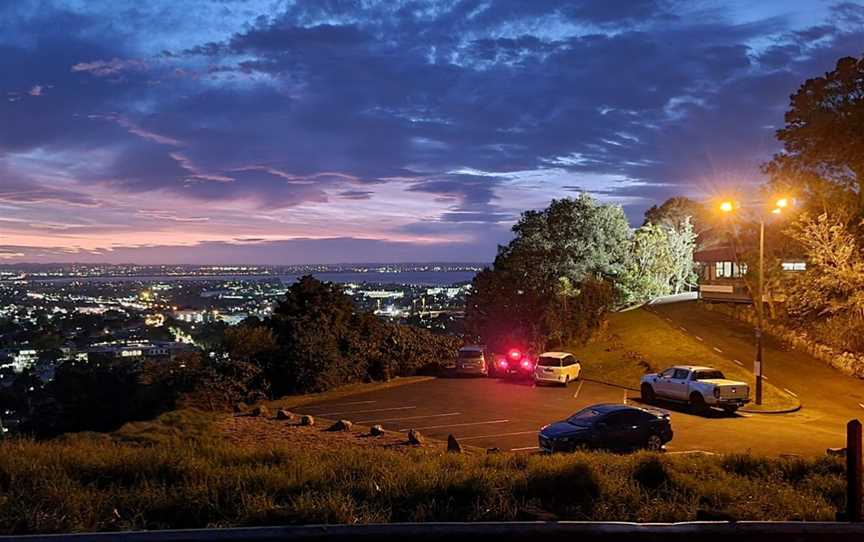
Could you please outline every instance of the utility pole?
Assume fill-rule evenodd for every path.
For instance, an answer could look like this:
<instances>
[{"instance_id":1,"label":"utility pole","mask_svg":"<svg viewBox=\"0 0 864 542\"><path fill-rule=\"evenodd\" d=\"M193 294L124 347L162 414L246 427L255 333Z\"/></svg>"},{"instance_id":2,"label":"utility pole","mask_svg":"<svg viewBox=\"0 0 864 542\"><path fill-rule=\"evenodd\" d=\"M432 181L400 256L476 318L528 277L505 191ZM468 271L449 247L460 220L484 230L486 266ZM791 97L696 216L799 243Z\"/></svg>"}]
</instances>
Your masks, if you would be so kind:
<instances>
[{"instance_id":1,"label":"utility pole","mask_svg":"<svg viewBox=\"0 0 864 542\"><path fill-rule=\"evenodd\" d=\"M763 301L764 291L764 234L765 226L764 219L760 219L759 254L758 286L757 299L757 318L756 339L757 346L754 367L756 389L755 390L755 401L757 405L762 405L762 385L763 363L763 331L764 305Z\"/></svg>"}]
</instances>

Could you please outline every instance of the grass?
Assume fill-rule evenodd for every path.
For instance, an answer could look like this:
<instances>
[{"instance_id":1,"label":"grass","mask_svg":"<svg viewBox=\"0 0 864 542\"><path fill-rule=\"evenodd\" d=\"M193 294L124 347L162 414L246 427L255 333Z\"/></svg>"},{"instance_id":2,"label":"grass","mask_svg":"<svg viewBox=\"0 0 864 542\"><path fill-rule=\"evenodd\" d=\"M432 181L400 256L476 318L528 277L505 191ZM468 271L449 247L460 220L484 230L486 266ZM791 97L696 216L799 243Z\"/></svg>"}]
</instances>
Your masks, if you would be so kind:
<instances>
[{"instance_id":1,"label":"grass","mask_svg":"<svg viewBox=\"0 0 864 542\"><path fill-rule=\"evenodd\" d=\"M755 390L755 378L753 374L716 353L703 343L678 329L646 309L635 309L610 315L609 326L605 336L583 347L577 347L572 349L582 361L584 377L638 389L641 375L662 370L672 365L696 363L713 367L722 371L727 378L746 382ZM782 409L796 407L799 401L768 382L763 382L763 409Z\"/></svg>"},{"instance_id":2,"label":"grass","mask_svg":"<svg viewBox=\"0 0 864 542\"><path fill-rule=\"evenodd\" d=\"M0 443L0 533L11 534L293 524L433 521L480 521L550 519L638 521L682 521L695 519L698 509L709 509L741 519L780 520L832 520L844 500L843 464L836 458L807 459L767 458L744 455L731 456L581 453L553 456L506 453L454 455L426 450L406 451L344 447L324 452L286 446L259 448L236 447L216 439L187 438L206 422L199 413L185 411L174 417L152 422L151 433L163 424L165 438L143 445L123 431L112 436L76 435L55 441L12 440ZM181 430L187 421L194 426L189 434Z\"/></svg>"}]
</instances>

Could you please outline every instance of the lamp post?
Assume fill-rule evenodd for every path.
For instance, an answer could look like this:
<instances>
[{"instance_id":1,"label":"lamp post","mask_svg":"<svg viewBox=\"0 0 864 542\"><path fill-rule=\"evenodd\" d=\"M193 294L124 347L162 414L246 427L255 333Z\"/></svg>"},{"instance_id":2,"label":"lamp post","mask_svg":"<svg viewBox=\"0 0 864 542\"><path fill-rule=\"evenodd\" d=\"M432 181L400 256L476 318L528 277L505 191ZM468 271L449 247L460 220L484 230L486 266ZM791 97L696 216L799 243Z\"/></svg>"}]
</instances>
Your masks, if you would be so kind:
<instances>
[{"instance_id":1,"label":"lamp post","mask_svg":"<svg viewBox=\"0 0 864 542\"><path fill-rule=\"evenodd\" d=\"M755 404L762 405L762 384L764 363L763 354L764 303L764 244L765 218L764 213L759 213L759 248L757 293L755 302L757 311L757 324L755 332L756 340L756 352L754 364L755 384ZM771 210L771 214L780 214L784 208L789 207L789 198L781 197L774 202L775 207ZM729 200L720 203L720 210L725 213L730 213L740 206Z\"/></svg>"}]
</instances>

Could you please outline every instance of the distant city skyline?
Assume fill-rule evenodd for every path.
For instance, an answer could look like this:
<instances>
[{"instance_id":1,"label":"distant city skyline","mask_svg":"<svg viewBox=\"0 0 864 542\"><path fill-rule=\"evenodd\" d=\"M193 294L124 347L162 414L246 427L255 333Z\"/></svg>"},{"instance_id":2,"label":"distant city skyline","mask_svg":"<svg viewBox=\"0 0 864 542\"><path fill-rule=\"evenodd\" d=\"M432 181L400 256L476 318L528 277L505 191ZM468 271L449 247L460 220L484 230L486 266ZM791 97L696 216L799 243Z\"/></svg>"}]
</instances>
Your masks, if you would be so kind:
<instances>
[{"instance_id":1,"label":"distant city skyline","mask_svg":"<svg viewBox=\"0 0 864 542\"><path fill-rule=\"evenodd\" d=\"M632 224L638 224L645 209L675 194L703 198L732 187L753 187L763 180L758 166L780 148L774 138L791 95L803 81L832 69L839 57L864 53L864 4L840 1L515 0L426 2L370 2L360 9L347 2L251 0L20 0L0 3L0 257L0 262L53 262L169 264L297 264L491 261L521 212L583 191L623 206Z\"/></svg>"}]
</instances>

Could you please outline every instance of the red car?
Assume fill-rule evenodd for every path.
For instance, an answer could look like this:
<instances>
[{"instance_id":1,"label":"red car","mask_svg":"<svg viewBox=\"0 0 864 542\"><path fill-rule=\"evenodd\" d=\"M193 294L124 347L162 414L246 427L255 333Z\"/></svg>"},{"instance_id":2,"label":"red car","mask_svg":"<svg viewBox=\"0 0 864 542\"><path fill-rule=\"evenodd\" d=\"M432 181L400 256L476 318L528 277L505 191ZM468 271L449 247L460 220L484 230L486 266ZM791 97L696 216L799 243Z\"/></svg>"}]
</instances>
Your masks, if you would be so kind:
<instances>
[{"instance_id":1,"label":"red car","mask_svg":"<svg viewBox=\"0 0 864 542\"><path fill-rule=\"evenodd\" d=\"M494 370L495 376L501 377L524 378L533 378L533 374L535 365L535 361L530 354L514 347L508 351L505 356L497 356L495 362Z\"/></svg>"}]
</instances>

